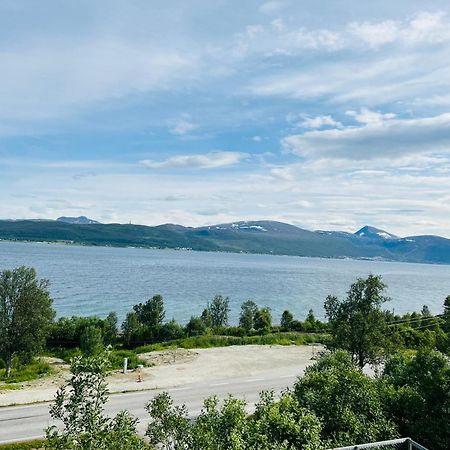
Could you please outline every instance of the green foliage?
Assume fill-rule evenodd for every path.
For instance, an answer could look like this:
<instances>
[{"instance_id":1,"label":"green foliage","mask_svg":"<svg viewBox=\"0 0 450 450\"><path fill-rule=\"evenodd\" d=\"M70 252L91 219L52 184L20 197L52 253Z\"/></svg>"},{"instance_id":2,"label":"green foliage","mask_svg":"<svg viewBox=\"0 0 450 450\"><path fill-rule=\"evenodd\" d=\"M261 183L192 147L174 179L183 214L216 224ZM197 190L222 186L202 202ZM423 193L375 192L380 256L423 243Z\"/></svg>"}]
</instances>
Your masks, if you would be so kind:
<instances>
[{"instance_id":1,"label":"green foliage","mask_svg":"<svg viewBox=\"0 0 450 450\"><path fill-rule=\"evenodd\" d=\"M276 449L283 448L287 449L320 450L324 448L321 438L322 427L322 423L313 412L301 407L294 395L288 391L283 393L278 401L275 400L273 392L268 391L260 393L260 400L250 423L251 431L249 438L251 448L260 449Z\"/></svg>"},{"instance_id":2,"label":"green foliage","mask_svg":"<svg viewBox=\"0 0 450 450\"><path fill-rule=\"evenodd\" d=\"M133 350L137 353L144 353L152 351L160 351L165 349L182 348L190 349L193 348L207 348L228 346L235 345L302 345L310 343L319 343L324 344L328 342L329 336L323 334L319 334L291 332L282 332L263 335L247 336L240 337L236 336L224 336L210 335L194 336L178 340L162 343L158 343L140 346Z\"/></svg>"},{"instance_id":3,"label":"green foliage","mask_svg":"<svg viewBox=\"0 0 450 450\"><path fill-rule=\"evenodd\" d=\"M290 331L294 320L294 316L293 315L290 311L286 310L282 313L280 324L283 330L286 331Z\"/></svg>"},{"instance_id":4,"label":"green foliage","mask_svg":"<svg viewBox=\"0 0 450 450\"><path fill-rule=\"evenodd\" d=\"M358 364L361 369L368 363L376 362L383 353L387 328L385 316L380 308L382 304L389 300L383 293L386 286L379 276L370 275L367 279L358 278L351 286L346 300L340 301L334 296L328 296L324 306L329 322L332 339L330 347L335 349L340 348L349 351L353 358Z\"/></svg>"},{"instance_id":5,"label":"green foliage","mask_svg":"<svg viewBox=\"0 0 450 450\"><path fill-rule=\"evenodd\" d=\"M203 310L201 316L201 318L207 328L213 327L212 326L212 317L209 308L209 304L208 307Z\"/></svg>"},{"instance_id":6,"label":"green foliage","mask_svg":"<svg viewBox=\"0 0 450 450\"><path fill-rule=\"evenodd\" d=\"M113 350L108 353L109 364L109 368L114 369L123 369L124 357L128 358L128 369L136 369L138 365L145 365L145 361L140 359L137 354L133 351L129 350Z\"/></svg>"},{"instance_id":7,"label":"green foliage","mask_svg":"<svg viewBox=\"0 0 450 450\"><path fill-rule=\"evenodd\" d=\"M205 334L206 330L206 325L204 321L201 317L193 316L191 316L191 317L185 328L185 331L188 336L197 336Z\"/></svg>"},{"instance_id":8,"label":"green foliage","mask_svg":"<svg viewBox=\"0 0 450 450\"><path fill-rule=\"evenodd\" d=\"M138 314L135 312L131 312L126 315L126 318L122 325L123 337L125 345L130 346L132 345L134 338L138 335L140 328L141 330L141 325L138 318Z\"/></svg>"},{"instance_id":9,"label":"green foliage","mask_svg":"<svg viewBox=\"0 0 450 450\"><path fill-rule=\"evenodd\" d=\"M102 335L101 331L99 328L92 326L87 326L83 331L80 337L80 346L81 350L85 355L92 356L98 355L100 353L104 350Z\"/></svg>"},{"instance_id":10,"label":"green foliage","mask_svg":"<svg viewBox=\"0 0 450 450\"><path fill-rule=\"evenodd\" d=\"M382 382L386 383L385 402L390 414L398 425L401 435L410 436L430 449L439 450L448 450L450 441L450 364L448 358L437 351L421 350L415 355L399 355L387 361L382 378Z\"/></svg>"},{"instance_id":11,"label":"green foliage","mask_svg":"<svg viewBox=\"0 0 450 450\"><path fill-rule=\"evenodd\" d=\"M112 345L116 342L117 338L118 330L118 320L117 313L113 312L110 312L105 320L103 324L103 340L105 345Z\"/></svg>"},{"instance_id":12,"label":"green foliage","mask_svg":"<svg viewBox=\"0 0 450 450\"><path fill-rule=\"evenodd\" d=\"M146 434L151 444L162 449L222 450L320 450L324 448L320 439L321 423L315 415L300 407L294 397L288 393L283 394L279 402L275 401L273 393L262 393L254 415L248 416L245 409L246 402L230 396L220 405L216 395L205 399L203 408L195 421L188 420L188 412L185 406L174 406L171 397L165 392L155 397L147 407L151 420Z\"/></svg>"},{"instance_id":13,"label":"green foliage","mask_svg":"<svg viewBox=\"0 0 450 450\"><path fill-rule=\"evenodd\" d=\"M171 397L165 392L154 397L147 405L146 409L151 417L151 421L148 426L146 432L150 444L157 448L165 449L169 450L188 449L192 448L191 423L188 417L188 412L186 406L174 406Z\"/></svg>"},{"instance_id":14,"label":"green foliage","mask_svg":"<svg viewBox=\"0 0 450 450\"><path fill-rule=\"evenodd\" d=\"M254 322L254 326L257 331L264 333L269 333L271 329L272 325L272 318L271 313L269 308L265 307L257 310L255 315Z\"/></svg>"},{"instance_id":15,"label":"green foliage","mask_svg":"<svg viewBox=\"0 0 450 450\"><path fill-rule=\"evenodd\" d=\"M22 360L29 360L41 350L43 346L55 313L52 307L52 300L48 291L48 281L43 279L38 280L34 268L20 267L13 270L5 270L0 273L0 357L6 362L6 377L10 374L14 355L19 355Z\"/></svg>"},{"instance_id":16,"label":"green foliage","mask_svg":"<svg viewBox=\"0 0 450 450\"><path fill-rule=\"evenodd\" d=\"M47 339L47 347L52 348L73 348L81 346L81 337L87 328L92 327L98 329L101 335L102 344L106 345L115 344L117 337L117 314L111 311L105 320L97 317L80 317L76 316L68 317L61 317L51 326L49 335Z\"/></svg>"},{"instance_id":17,"label":"green foliage","mask_svg":"<svg viewBox=\"0 0 450 450\"><path fill-rule=\"evenodd\" d=\"M183 327L177 323L173 318L171 321L166 323L160 328L159 337L160 341L167 341L184 338L185 334Z\"/></svg>"},{"instance_id":18,"label":"green foliage","mask_svg":"<svg viewBox=\"0 0 450 450\"><path fill-rule=\"evenodd\" d=\"M52 370L51 366L47 363L38 360L34 360L29 363L21 365L22 364L17 364L15 368L12 369L10 374L11 375L7 376L6 369L0 369L0 381L3 381L5 383L18 383L22 382L29 381L51 374ZM0 390L2 389L0 386Z\"/></svg>"},{"instance_id":19,"label":"green foliage","mask_svg":"<svg viewBox=\"0 0 450 450\"><path fill-rule=\"evenodd\" d=\"M155 295L144 304L140 303L132 308L137 315L138 320L141 324L146 326L152 329L158 329L162 324L164 320L165 316L165 312L163 299L160 294Z\"/></svg>"},{"instance_id":20,"label":"green foliage","mask_svg":"<svg viewBox=\"0 0 450 450\"><path fill-rule=\"evenodd\" d=\"M249 300L244 302L241 306L241 311L239 319L239 324L248 334L251 330L255 328L255 317L258 311L258 306L253 300Z\"/></svg>"},{"instance_id":21,"label":"green foliage","mask_svg":"<svg viewBox=\"0 0 450 450\"><path fill-rule=\"evenodd\" d=\"M72 375L68 383L57 391L55 402L50 408L51 417L62 422L62 427L50 426L46 431L46 439L45 448L53 450L84 450L97 449L101 450L132 449L138 450L148 448L141 438L137 435L136 426L137 421L126 412L120 412L114 418L107 417L104 413L104 406L107 401L107 390L105 379L108 362L106 357L74 358L71 368Z\"/></svg>"},{"instance_id":22,"label":"green foliage","mask_svg":"<svg viewBox=\"0 0 450 450\"><path fill-rule=\"evenodd\" d=\"M341 351L324 356L312 366L308 367L303 378L299 378L294 387L294 392L300 406L314 412L323 423L322 438L329 448L390 439L398 436L395 424L390 419L384 409L383 397L376 381L363 374L354 364L347 353Z\"/></svg>"},{"instance_id":23,"label":"green foliage","mask_svg":"<svg viewBox=\"0 0 450 450\"><path fill-rule=\"evenodd\" d=\"M22 442L6 444L0 444L0 450L39 450L43 449L46 441L42 439L38 439L36 440Z\"/></svg>"},{"instance_id":24,"label":"green foliage","mask_svg":"<svg viewBox=\"0 0 450 450\"><path fill-rule=\"evenodd\" d=\"M228 326L228 315L230 311L229 304L229 297L223 297L220 295L216 295L211 302L208 307L209 313L211 317L211 326L215 327Z\"/></svg>"}]
</instances>

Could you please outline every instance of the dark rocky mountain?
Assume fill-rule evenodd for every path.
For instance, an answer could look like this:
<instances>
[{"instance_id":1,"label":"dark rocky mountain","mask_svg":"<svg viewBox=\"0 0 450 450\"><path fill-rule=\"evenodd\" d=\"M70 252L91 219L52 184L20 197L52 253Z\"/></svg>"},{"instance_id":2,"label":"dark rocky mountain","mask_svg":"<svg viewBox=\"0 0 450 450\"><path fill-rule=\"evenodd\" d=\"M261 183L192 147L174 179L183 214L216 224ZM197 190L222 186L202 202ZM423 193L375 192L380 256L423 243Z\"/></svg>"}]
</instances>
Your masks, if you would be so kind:
<instances>
[{"instance_id":1,"label":"dark rocky mountain","mask_svg":"<svg viewBox=\"0 0 450 450\"><path fill-rule=\"evenodd\" d=\"M354 258L426 263L437 263L450 264L450 239L434 236L413 236L402 238L385 231L368 226L363 227L355 233L328 231L310 231L285 223L270 221L245 221L195 228L171 224L166 224L152 227L140 225L122 224L103 224L83 218L68 218L82 221L69 222L67 220L43 221L20 220L16 221L0 221L0 239L31 241L66 242L87 245L118 246L131 246L149 248L162 248L189 249L201 251L222 251L337 258Z\"/></svg>"}]
</instances>

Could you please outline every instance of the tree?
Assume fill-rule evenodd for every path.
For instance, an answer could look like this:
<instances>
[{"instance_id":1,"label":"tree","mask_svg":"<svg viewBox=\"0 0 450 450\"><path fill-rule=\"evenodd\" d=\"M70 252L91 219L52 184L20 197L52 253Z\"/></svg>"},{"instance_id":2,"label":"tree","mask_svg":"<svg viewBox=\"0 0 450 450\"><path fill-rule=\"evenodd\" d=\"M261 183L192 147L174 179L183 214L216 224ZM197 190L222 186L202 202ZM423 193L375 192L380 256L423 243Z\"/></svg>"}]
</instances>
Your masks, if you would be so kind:
<instances>
[{"instance_id":1,"label":"tree","mask_svg":"<svg viewBox=\"0 0 450 450\"><path fill-rule=\"evenodd\" d=\"M294 317L293 315L290 311L286 310L282 313L280 325L283 329L284 330L288 331L291 330L293 319L294 321Z\"/></svg>"},{"instance_id":2,"label":"tree","mask_svg":"<svg viewBox=\"0 0 450 450\"><path fill-rule=\"evenodd\" d=\"M368 363L375 363L382 354L385 341L387 327L384 314L379 307L390 299L382 294L386 286L381 280L380 276L369 275L367 279L360 278L350 286L346 300L340 301L334 296L328 296L324 306L329 323L332 339L329 345L333 349L340 348L349 351L353 358L358 364L361 369Z\"/></svg>"},{"instance_id":3,"label":"tree","mask_svg":"<svg viewBox=\"0 0 450 450\"><path fill-rule=\"evenodd\" d=\"M147 326L151 329L157 329L161 326L163 322L165 317L165 313L164 304L162 296L158 294L159 295L155 295L144 304L140 303L132 308L137 315L139 322L143 325Z\"/></svg>"},{"instance_id":4,"label":"tree","mask_svg":"<svg viewBox=\"0 0 450 450\"><path fill-rule=\"evenodd\" d=\"M204 334L206 330L206 326L204 322L201 317L193 316L191 316L191 317L185 328L186 332L188 336L197 336L202 335Z\"/></svg>"},{"instance_id":5,"label":"tree","mask_svg":"<svg viewBox=\"0 0 450 450\"><path fill-rule=\"evenodd\" d=\"M139 321L137 313L133 312L129 312L126 316L125 320L122 325L122 329L124 336L124 341L127 346L131 345L136 335L140 330L142 326Z\"/></svg>"},{"instance_id":6,"label":"tree","mask_svg":"<svg viewBox=\"0 0 450 450\"><path fill-rule=\"evenodd\" d=\"M249 300L244 302L241 306L241 311L239 319L239 325L244 328L246 332L250 331L254 328L254 324L255 316L258 310L257 304L253 300Z\"/></svg>"},{"instance_id":7,"label":"tree","mask_svg":"<svg viewBox=\"0 0 450 450\"><path fill-rule=\"evenodd\" d=\"M261 332L269 332L271 328L272 324L272 318L270 310L270 308L266 307L258 310L257 311L255 315L254 323L255 329Z\"/></svg>"},{"instance_id":8,"label":"tree","mask_svg":"<svg viewBox=\"0 0 450 450\"><path fill-rule=\"evenodd\" d=\"M304 377L299 378L294 387L294 394L300 406L314 413L321 421L323 425L321 435L328 448L333 448L361 443L385 440L394 438L398 436L396 426L385 411L384 398L376 380L372 379L361 372L354 363L348 353L340 350L334 353L325 355L314 364L306 369Z\"/></svg>"},{"instance_id":9,"label":"tree","mask_svg":"<svg viewBox=\"0 0 450 450\"><path fill-rule=\"evenodd\" d=\"M117 338L118 330L118 318L116 312L110 312L107 317L104 321L103 332L103 340L106 345L111 345L115 343Z\"/></svg>"},{"instance_id":10,"label":"tree","mask_svg":"<svg viewBox=\"0 0 450 450\"><path fill-rule=\"evenodd\" d=\"M166 450L183 450L192 448L192 425L189 419L187 409L185 405L179 406L174 406L173 401L166 391L154 397L145 407L152 419L147 428L146 433L150 443L155 448L160 448Z\"/></svg>"},{"instance_id":11,"label":"tree","mask_svg":"<svg viewBox=\"0 0 450 450\"><path fill-rule=\"evenodd\" d=\"M223 297L220 295L216 295L209 306L209 312L211 316L211 326L215 327L228 326L228 315L230 311L229 306L229 297Z\"/></svg>"},{"instance_id":12,"label":"tree","mask_svg":"<svg viewBox=\"0 0 450 450\"><path fill-rule=\"evenodd\" d=\"M13 270L5 270L0 273L0 355L6 363L6 377L10 376L13 357L16 354L26 359L33 357L42 347L55 314L52 308L52 301L48 289L49 282L44 279L37 280L34 268L20 267Z\"/></svg>"},{"instance_id":13,"label":"tree","mask_svg":"<svg viewBox=\"0 0 450 450\"><path fill-rule=\"evenodd\" d=\"M46 431L47 441L44 448L51 450L89 450L93 449L110 450L122 449L143 450L149 448L142 438L138 436L136 428L137 420L126 411L120 412L113 418L106 416L104 412L104 406L108 399L107 395L108 391L105 381L108 361L106 357L101 357L76 358L72 361L71 368L72 375L69 381L57 391L55 401L50 408L51 417L62 422L62 427L50 426Z\"/></svg>"},{"instance_id":14,"label":"tree","mask_svg":"<svg viewBox=\"0 0 450 450\"><path fill-rule=\"evenodd\" d=\"M443 318L445 322L444 321L443 327L444 331L445 331L450 334L450 296L449 294L444 301L444 307Z\"/></svg>"},{"instance_id":15,"label":"tree","mask_svg":"<svg viewBox=\"0 0 450 450\"><path fill-rule=\"evenodd\" d=\"M211 327L212 325L212 319L209 307L209 303L206 308L203 311L201 315L201 319L207 328Z\"/></svg>"},{"instance_id":16,"label":"tree","mask_svg":"<svg viewBox=\"0 0 450 450\"><path fill-rule=\"evenodd\" d=\"M448 358L437 351L422 349L414 356L406 354L398 355L387 361L383 372L382 381L387 384L386 397L385 403L390 414L398 425L400 433L405 436L409 436L428 448L438 450L448 450L450 441L450 429L448 425L450 421L450 364Z\"/></svg>"},{"instance_id":17,"label":"tree","mask_svg":"<svg viewBox=\"0 0 450 450\"><path fill-rule=\"evenodd\" d=\"M80 347L82 351L85 355L92 356L97 355L103 351L104 347L101 329L97 327L90 325L84 329L81 335L80 340Z\"/></svg>"}]
</instances>

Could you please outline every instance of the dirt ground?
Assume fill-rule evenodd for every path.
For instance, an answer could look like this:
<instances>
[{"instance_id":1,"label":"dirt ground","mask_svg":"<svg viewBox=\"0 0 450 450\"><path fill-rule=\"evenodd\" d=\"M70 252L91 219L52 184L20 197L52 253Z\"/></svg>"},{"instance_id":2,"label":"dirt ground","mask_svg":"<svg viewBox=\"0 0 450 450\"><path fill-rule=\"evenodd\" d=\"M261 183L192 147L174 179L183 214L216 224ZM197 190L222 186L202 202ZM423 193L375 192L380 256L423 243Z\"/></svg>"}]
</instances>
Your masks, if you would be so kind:
<instances>
[{"instance_id":1,"label":"dirt ground","mask_svg":"<svg viewBox=\"0 0 450 450\"><path fill-rule=\"evenodd\" d=\"M175 387L205 380L212 380L254 375L275 368L292 368L305 366L317 352L322 348L318 346L265 346L249 345L202 349L188 350L180 349L142 354L141 358L147 361L152 366L143 368L141 374L142 382L137 382L138 375L136 371L130 371L126 374L119 372L112 373L108 378L109 392L120 392ZM57 388L62 385L69 375L67 364L55 358L47 359L47 363L53 364L56 374L31 382L24 383L22 389L0 391L0 406L31 403L41 401L50 401L54 398Z\"/></svg>"}]
</instances>

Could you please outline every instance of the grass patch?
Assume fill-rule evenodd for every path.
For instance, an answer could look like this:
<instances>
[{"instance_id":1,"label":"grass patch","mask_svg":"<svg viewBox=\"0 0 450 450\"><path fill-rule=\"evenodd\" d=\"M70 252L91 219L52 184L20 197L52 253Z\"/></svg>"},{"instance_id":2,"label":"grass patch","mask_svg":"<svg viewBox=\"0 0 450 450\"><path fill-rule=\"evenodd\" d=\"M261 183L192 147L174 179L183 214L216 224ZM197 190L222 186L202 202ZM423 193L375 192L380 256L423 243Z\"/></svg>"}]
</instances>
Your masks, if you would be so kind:
<instances>
[{"instance_id":1,"label":"grass patch","mask_svg":"<svg viewBox=\"0 0 450 450\"><path fill-rule=\"evenodd\" d=\"M179 348L191 349L196 348L210 348L237 345L302 345L310 343L319 343L324 344L329 340L329 336L325 334L306 333L296 332L282 332L263 335L238 337L239 336L208 335L197 336L160 343L153 344L137 347L134 351L139 354L154 351L158 351Z\"/></svg>"},{"instance_id":2,"label":"grass patch","mask_svg":"<svg viewBox=\"0 0 450 450\"><path fill-rule=\"evenodd\" d=\"M128 369L136 369L138 365L146 365L146 362L140 359L135 351L129 350L112 350L110 354L109 353L110 367L112 369L123 369L123 364L124 358L127 357L128 359Z\"/></svg>"},{"instance_id":3,"label":"grass patch","mask_svg":"<svg viewBox=\"0 0 450 450\"><path fill-rule=\"evenodd\" d=\"M21 389L21 386L14 384L0 384L0 392L4 391L19 390Z\"/></svg>"},{"instance_id":4,"label":"grass patch","mask_svg":"<svg viewBox=\"0 0 450 450\"><path fill-rule=\"evenodd\" d=\"M13 383L18 383L22 382L29 381L45 376L52 373L53 371L50 365L47 363L35 360L29 364L14 368L11 371L10 377L6 377L6 369L0 369L0 381L8 384Z\"/></svg>"},{"instance_id":5,"label":"grass patch","mask_svg":"<svg viewBox=\"0 0 450 450\"><path fill-rule=\"evenodd\" d=\"M44 443L45 445L46 440L42 439L37 440L22 442L7 444L0 444L0 450L39 450L44 448Z\"/></svg>"}]
</instances>

